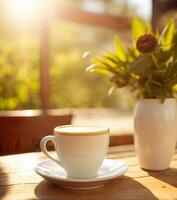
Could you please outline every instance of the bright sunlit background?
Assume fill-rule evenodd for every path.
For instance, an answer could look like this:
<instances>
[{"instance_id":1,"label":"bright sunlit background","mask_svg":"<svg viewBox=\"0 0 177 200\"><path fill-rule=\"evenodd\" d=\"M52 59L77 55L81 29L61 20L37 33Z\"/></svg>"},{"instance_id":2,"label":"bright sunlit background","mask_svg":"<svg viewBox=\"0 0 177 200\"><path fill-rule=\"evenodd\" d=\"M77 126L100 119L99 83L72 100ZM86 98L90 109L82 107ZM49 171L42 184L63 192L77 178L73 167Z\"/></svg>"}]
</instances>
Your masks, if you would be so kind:
<instances>
[{"instance_id":1,"label":"bright sunlit background","mask_svg":"<svg viewBox=\"0 0 177 200\"><path fill-rule=\"evenodd\" d=\"M29 18L34 17L38 14L39 10L38 7L40 6L39 1L40 0L7 0L6 7L8 13L9 10L10 15L14 17L12 18L15 20L29 20Z\"/></svg>"},{"instance_id":2,"label":"bright sunlit background","mask_svg":"<svg viewBox=\"0 0 177 200\"><path fill-rule=\"evenodd\" d=\"M124 11L128 10L132 10L136 11L136 14L140 16L144 19L148 20L151 18L152 10L152 4L151 0L122 0L108 1L90 0L83 0L81 5L82 5L83 8L89 11L98 12L104 12L106 11L115 14L115 15L120 14L135 15L135 13L130 13L132 12L126 13Z\"/></svg>"},{"instance_id":3,"label":"bright sunlit background","mask_svg":"<svg viewBox=\"0 0 177 200\"><path fill-rule=\"evenodd\" d=\"M1 3L3 10L2 12L4 13L6 18L13 23L22 23L26 24L31 23L38 19L44 10L50 10L49 7L56 7L54 6L58 4L56 3L64 4L75 7L75 5L83 9L94 12L100 12L98 13L105 12L116 15L119 14L133 15L136 13L125 13L125 10L134 10L138 15L147 20L151 18L152 10L151 0L124 0L126 1L120 0L105 1L103 0L74 0L76 1L69 0L65 1L61 0L57 1L58 0L1 0Z\"/></svg>"},{"instance_id":4,"label":"bright sunlit background","mask_svg":"<svg viewBox=\"0 0 177 200\"><path fill-rule=\"evenodd\" d=\"M48 0L1 0L3 17L5 18L7 22L11 25L13 24L17 26L21 26L25 27L26 26L30 26L35 23L39 21L39 20L46 11L48 11L48 15L49 13L52 5L52 1Z\"/></svg>"},{"instance_id":5,"label":"bright sunlit background","mask_svg":"<svg viewBox=\"0 0 177 200\"><path fill-rule=\"evenodd\" d=\"M83 9L91 12L106 13L112 15L124 16L131 19L137 14L145 20L150 20L152 15L152 4L151 0L0 0L0 44L0 84L0 110L26 109L35 108L40 108L40 93L39 70L40 26L40 21L45 14L52 16L55 10L58 5L64 5L73 9ZM60 19L52 21L50 25L50 70L51 104L53 108L60 108L73 107L78 108L89 107L117 107L127 109L131 108L134 102L129 93L125 90L121 90L111 96L106 95L111 84L103 76L86 73L85 69L88 64L88 60L83 60L82 56L85 51L98 52L104 49L112 49L112 39L117 33L127 43L131 38L130 31L117 30L113 30L86 25Z\"/></svg>"}]
</instances>

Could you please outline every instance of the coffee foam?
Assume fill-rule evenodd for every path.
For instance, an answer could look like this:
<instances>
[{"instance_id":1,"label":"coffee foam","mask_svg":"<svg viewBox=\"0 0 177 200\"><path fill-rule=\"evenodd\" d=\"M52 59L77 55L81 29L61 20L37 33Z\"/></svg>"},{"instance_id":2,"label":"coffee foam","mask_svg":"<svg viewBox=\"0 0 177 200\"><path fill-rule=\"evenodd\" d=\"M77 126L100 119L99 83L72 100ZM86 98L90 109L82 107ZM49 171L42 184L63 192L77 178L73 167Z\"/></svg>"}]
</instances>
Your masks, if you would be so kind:
<instances>
[{"instance_id":1,"label":"coffee foam","mask_svg":"<svg viewBox=\"0 0 177 200\"><path fill-rule=\"evenodd\" d=\"M56 127L54 130L55 133L72 134L74 135L75 134L101 134L99 133L103 134L108 133L108 129L102 127L96 126L83 126L71 125L68 125L64 126Z\"/></svg>"}]
</instances>

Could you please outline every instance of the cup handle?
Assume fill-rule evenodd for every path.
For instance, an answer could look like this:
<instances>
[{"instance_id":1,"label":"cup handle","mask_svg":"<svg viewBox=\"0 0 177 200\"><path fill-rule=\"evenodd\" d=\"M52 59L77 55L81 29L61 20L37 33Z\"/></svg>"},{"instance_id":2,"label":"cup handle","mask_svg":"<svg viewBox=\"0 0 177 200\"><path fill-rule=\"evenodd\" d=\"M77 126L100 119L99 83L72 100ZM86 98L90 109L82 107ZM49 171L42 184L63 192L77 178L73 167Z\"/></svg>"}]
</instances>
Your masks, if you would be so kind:
<instances>
[{"instance_id":1,"label":"cup handle","mask_svg":"<svg viewBox=\"0 0 177 200\"><path fill-rule=\"evenodd\" d=\"M53 142L55 148L56 148L55 139L55 137L51 135L47 135L49 136L45 136L44 139L43 137L40 143L40 148L43 153L49 158L54 161L58 164L62 166L59 159L52 157L47 149L46 145L47 145L48 142L51 141Z\"/></svg>"}]
</instances>

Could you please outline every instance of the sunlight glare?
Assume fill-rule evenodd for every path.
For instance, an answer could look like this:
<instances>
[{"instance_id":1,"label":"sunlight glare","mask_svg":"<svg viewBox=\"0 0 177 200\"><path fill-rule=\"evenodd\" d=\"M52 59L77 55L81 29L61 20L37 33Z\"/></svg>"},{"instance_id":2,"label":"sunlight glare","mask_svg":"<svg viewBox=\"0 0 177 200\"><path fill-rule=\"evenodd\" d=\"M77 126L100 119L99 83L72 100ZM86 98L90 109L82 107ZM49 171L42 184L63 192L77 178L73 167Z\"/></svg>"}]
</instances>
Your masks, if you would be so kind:
<instances>
[{"instance_id":1,"label":"sunlight glare","mask_svg":"<svg viewBox=\"0 0 177 200\"><path fill-rule=\"evenodd\" d=\"M12 18L14 18L14 20L27 21L32 19L33 18L38 16L39 15L40 7L40 1L38 0L8 0L8 10Z\"/></svg>"}]
</instances>

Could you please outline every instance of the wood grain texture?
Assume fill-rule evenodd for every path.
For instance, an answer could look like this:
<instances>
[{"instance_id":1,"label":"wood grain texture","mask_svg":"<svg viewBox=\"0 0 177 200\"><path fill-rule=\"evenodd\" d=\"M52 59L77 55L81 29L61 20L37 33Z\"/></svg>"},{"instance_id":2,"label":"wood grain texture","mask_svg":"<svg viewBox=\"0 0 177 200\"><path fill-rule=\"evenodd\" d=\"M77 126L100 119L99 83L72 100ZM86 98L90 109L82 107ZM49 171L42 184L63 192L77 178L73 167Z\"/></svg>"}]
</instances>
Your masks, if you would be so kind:
<instances>
[{"instance_id":1,"label":"wood grain texture","mask_svg":"<svg viewBox=\"0 0 177 200\"><path fill-rule=\"evenodd\" d=\"M32 153L6 156L0 157L0 199L5 200L26 200L30 199L55 200L61 199L72 200L78 199L79 200L113 200L124 199L149 200L154 199L173 200L177 199L177 153L174 155L173 160L169 169L159 172L142 170L139 166L135 154L133 145L127 145L110 147L107 158L121 159L129 165L129 169L124 176L119 177L111 183L107 184L102 188L91 190L75 190L63 189L45 181L33 171L36 164L47 158L41 153ZM56 154L53 151L52 154Z\"/></svg>"},{"instance_id":2,"label":"wood grain texture","mask_svg":"<svg viewBox=\"0 0 177 200\"><path fill-rule=\"evenodd\" d=\"M32 111L29 115L25 115L25 113L16 115L0 115L0 155L4 155L18 153L37 151L39 151L39 143L42 138L46 135L52 134L53 133L53 129L54 127L71 123L72 115L68 113L69 114L60 114L56 115L49 113L43 113L42 111L37 113Z\"/></svg>"},{"instance_id":3,"label":"wood grain texture","mask_svg":"<svg viewBox=\"0 0 177 200\"><path fill-rule=\"evenodd\" d=\"M124 134L119 134L121 133L117 134L112 134L110 138L110 144L108 145L112 146L115 146L129 144L133 144L134 142L133 133L125 133L124 131Z\"/></svg>"}]
</instances>

